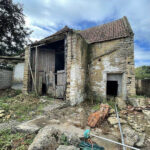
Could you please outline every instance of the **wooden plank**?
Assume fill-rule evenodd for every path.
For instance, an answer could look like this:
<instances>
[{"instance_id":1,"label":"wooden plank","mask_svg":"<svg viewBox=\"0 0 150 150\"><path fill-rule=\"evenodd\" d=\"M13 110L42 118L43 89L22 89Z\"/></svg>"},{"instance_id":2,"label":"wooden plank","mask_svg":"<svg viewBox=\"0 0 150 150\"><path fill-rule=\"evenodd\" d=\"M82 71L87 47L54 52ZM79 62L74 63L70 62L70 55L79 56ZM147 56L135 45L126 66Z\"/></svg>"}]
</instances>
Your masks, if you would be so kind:
<instances>
[{"instance_id":1,"label":"wooden plank","mask_svg":"<svg viewBox=\"0 0 150 150\"><path fill-rule=\"evenodd\" d=\"M34 73L35 77L34 76L35 80L35 87L37 91L37 70L38 58L38 50L36 46L35 55L35 75Z\"/></svg>"},{"instance_id":2,"label":"wooden plank","mask_svg":"<svg viewBox=\"0 0 150 150\"><path fill-rule=\"evenodd\" d=\"M34 86L36 94L38 94L36 89L35 82L33 75L33 74L30 62L30 58L28 58L28 63L31 74L32 79ZM31 48L29 49L30 51L31 53Z\"/></svg>"},{"instance_id":3,"label":"wooden plank","mask_svg":"<svg viewBox=\"0 0 150 150\"><path fill-rule=\"evenodd\" d=\"M54 50L40 49L39 54L39 56L40 60L39 58L38 70L48 73L51 71L55 72L54 71L55 67L54 68L55 64L55 55Z\"/></svg>"},{"instance_id":4,"label":"wooden plank","mask_svg":"<svg viewBox=\"0 0 150 150\"><path fill-rule=\"evenodd\" d=\"M61 71L57 71L57 85L60 86L58 85L63 86L64 86L66 82L65 81L65 71L63 70L59 70Z\"/></svg>"},{"instance_id":5,"label":"wooden plank","mask_svg":"<svg viewBox=\"0 0 150 150\"><path fill-rule=\"evenodd\" d=\"M39 73L39 80L38 84L39 82L38 87L38 91L39 95L42 95L42 74L40 75Z\"/></svg>"},{"instance_id":6,"label":"wooden plank","mask_svg":"<svg viewBox=\"0 0 150 150\"><path fill-rule=\"evenodd\" d=\"M48 84L47 86L48 90L47 93L52 96L55 96L55 75L51 70L46 76Z\"/></svg>"},{"instance_id":7,"label":"wooden plank","mask_svg":"<svg viewBox=\"0 0 150 150\"><path fill-rule=\"evenodd\" d=\"M56 97L59 98L64 98L64 86L56 86Z\"/></svg>"}]
</instances>

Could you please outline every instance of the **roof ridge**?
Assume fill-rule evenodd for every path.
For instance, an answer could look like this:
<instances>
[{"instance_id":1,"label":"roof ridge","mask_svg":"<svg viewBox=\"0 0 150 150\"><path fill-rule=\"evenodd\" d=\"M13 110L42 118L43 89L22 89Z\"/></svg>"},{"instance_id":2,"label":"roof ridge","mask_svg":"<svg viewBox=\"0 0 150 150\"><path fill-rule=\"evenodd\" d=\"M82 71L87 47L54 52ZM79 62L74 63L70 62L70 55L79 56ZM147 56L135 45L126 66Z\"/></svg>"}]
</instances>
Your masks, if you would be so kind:
<instances>
[{"instance_id":1,"label":"roof ridge","mask_svg":"<svg viewBox=\"0 0 150 150\"><path fill-rule=\"evenodd\" d=\"M83 30L79 30L79 32L85 31L91 29L98 27L100 27L111 24L120 20L123 20L123 16L122 18L116 20L106 23L94 26Z\"/></svg>"},{"instance_id":2,"label":"roof ridge","mask_svg":"<svg viewBox=\"0 0 150 150\"><path fill-rule=\"evenodd\" d=\"M127 31L130 35L134 35L133 31L129 22L126 16L123 17L123 22L125 27Z\"/></svg>"}]
</instances>

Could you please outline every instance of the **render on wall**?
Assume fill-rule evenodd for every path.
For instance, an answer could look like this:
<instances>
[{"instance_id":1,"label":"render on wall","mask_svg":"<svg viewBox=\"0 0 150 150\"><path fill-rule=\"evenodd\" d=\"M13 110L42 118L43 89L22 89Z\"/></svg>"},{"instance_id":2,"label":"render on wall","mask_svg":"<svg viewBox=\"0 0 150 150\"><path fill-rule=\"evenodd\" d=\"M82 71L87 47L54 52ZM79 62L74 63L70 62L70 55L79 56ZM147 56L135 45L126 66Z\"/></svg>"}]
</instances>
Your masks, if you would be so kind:
<instances>
[{"instance_id":1,"label":"render on wall","mask_svg":"<svg viewBox=\"0 0 150 150\"><path fill-rule=\"evenodd\" d=\"M24 70L24 63L19 63L15 65L13 71L13 77L12 84L11 88L14 89L22 89L23 85Z\"/></svg>"},{"instance_id":2,"label":"render on wall","mask_svg":"<svg viewBox=\"0 0 150 150\"><path fill-rule=\"evenodd\" d=\"M127 99L127 96L134 95L135 93L135 85L134 64L134 52L133 41L133 37L127 37L129 38L124 38L105 42L92 44L89 49L90 56L89 69L89 74L90 88L92 92L99 96L105 97L106 99L107 95L107 81L117 81L119 85L118 89L118 93L117 96L121 96L123 99ZM121 75L120 76L121 79L117 79L117 75ZM111 74L112 75L113 74L113 79L109 79L112 78L112 77L108 76ZM131 79L130 80L130 81L127 80ZM121 92L119 92L119 91L123 91Z\"/></svg>"}]
</instances>

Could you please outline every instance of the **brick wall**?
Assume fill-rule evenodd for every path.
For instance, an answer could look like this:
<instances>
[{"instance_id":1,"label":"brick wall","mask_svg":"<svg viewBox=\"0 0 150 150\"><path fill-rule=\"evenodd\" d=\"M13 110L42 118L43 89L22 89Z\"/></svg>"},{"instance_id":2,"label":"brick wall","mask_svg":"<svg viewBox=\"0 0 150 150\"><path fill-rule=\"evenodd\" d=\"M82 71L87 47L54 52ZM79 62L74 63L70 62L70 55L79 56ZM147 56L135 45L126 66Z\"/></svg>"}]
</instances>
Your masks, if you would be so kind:
<instances>
[{"instance_id":1,"label":"brick wall","mask_svg":"<svg viewBox=\"0 0 150 150\"><path fill-rule=\"evenodd\" d=\"M12 79L13 72L9 70L0 69L0 89L5 89L11 87Z\"/></svg>"}]
</instances>

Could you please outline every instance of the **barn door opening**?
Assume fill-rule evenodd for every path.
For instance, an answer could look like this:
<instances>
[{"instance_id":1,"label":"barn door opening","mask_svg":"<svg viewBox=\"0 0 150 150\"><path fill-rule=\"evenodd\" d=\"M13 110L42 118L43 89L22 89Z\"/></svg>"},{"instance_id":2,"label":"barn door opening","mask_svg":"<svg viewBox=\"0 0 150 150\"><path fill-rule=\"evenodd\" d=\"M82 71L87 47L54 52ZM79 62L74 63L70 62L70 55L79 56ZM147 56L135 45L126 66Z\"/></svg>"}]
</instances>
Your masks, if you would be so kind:
<instances>
[{"instance_id":1,"label":"barn door opening","mask_svg":"<svg viewBox=\"0 0 150 150\"><path fill-rule=\"evenodd\" d=\"M64 40L62 44L61 42L62 45L58 48L60 49L55 50L55 91L56 95L54 95L58 98L64 98L64 94L66 81L65 74L65 57L64 44Z\"/></svg>"},{"instance_id":2,"label":"barn door opening","mask_svg":"<svg viewBox=\"0 0 150 150\"><path fill-rule=\"evenodd\" d=\"M118 88L118 82L116 81L107 81L107 95L115 97L119 94L117 94Z\"/></svg>"},{"instance_id":3,"label":"barn door opening","mask_svg":"<svg viewBox=\"0 0 150 150\"><path fill-rule=\"evenodd\" d=\"M57 77L57 72L60 71L64 70L65 65L63 64L65 63L64 58L64 51L56 51L55 54L55 84L56 86L58 82Z\"/></svg>"}]
</instances>

